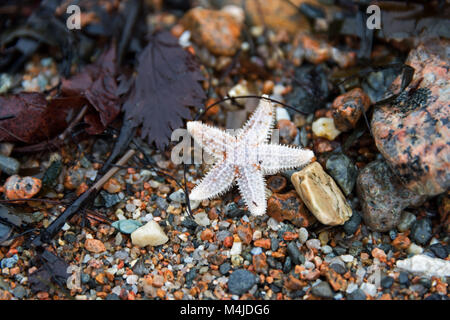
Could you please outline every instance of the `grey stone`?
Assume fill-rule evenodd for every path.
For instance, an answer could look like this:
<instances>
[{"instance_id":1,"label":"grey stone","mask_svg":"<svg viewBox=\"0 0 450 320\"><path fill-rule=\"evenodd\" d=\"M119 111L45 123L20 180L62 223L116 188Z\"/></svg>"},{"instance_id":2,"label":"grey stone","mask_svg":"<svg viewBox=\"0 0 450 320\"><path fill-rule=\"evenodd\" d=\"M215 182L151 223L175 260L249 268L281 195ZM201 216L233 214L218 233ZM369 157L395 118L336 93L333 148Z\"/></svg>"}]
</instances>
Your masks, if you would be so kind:
<instances>
[{"instance_id":1,"label":"grey stone","mask_svg":"<svg viewBox=\"0 0 450 320\"><path fill-rule=\"evenodd\" d=\"M247 270L243 269L238 269L231 274L228 281L228 289L232 294L241 295L251 289L256 282L256 276L251 272Z\"/></svg>"},{"instance_id":2,"label":"grey stone","mask_svg":"<svg viewBox=\"0 0 450 320\"><path fill-rule=\"evenodd\" d=\"M335 295L330 286L326 281L322 281L317 285L313 287L312 286L311 293L314 295L319 297L331 299Z\"/></svg>"},{"instance_id":3,"label":"grey stone","mask_svg":"<svg viewBox=\"0 0 450 320\"><path fill-rule=\"evenodd\" d=\"M356 182L358 171L355 165L349 157L342 153L331 154L326 163L326 168L329 173L339 185L346 196L348 196L352 191Z\"/></svg>"},{"instance_id":4,"label":"grey stone","mask_svg":"<svg viewBox=\"0 0 450 320\"><path fill-rule=\"evenodd\" d=\"M16 174L19 170L20 164L16 159L2 155L0 153L0 171L2 171L8 175L12 175Z\"/></svg>"}]
</instances>

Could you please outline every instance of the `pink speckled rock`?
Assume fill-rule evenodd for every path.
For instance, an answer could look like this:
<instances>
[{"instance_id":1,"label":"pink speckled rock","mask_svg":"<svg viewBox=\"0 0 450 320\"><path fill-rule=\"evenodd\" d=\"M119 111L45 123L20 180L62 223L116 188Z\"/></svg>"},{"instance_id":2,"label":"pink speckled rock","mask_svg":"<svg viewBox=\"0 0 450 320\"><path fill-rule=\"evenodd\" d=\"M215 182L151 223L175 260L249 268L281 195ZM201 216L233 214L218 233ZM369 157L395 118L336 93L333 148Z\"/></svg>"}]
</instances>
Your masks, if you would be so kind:
<instances>
[{"instance_id":1,"label":"pink speckled rock","mask_svg":"<svg viewBox=\"0 0 450 320\"><path fill-rule=\"evenodd\" d=\"M450 102L449 62L445 52L450 42L442 40L442 41L420 46L410 52L406 63L414 68L415 72L413 80L403 93L391 104L376 108L372 121L372 129L377 147L393 170L408 188L418 194L431 196L439 194L447 190L450 186ZM391 87L392 92L398 92L401 84L400 75L393 83Z\"/></svg>"}]
</instances>

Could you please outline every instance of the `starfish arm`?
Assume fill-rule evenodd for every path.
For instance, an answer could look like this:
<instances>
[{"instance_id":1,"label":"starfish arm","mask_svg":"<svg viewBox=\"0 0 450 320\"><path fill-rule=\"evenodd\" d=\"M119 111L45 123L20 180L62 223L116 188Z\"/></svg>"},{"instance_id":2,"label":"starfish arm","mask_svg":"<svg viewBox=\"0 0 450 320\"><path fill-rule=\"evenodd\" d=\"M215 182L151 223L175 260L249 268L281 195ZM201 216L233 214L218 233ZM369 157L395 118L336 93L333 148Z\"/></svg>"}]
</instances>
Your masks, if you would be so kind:
<instances>
[{"instance_id":1,"label":"starfish arm","mask_svg":"<svg viewBox=\"0 0 450 320\"><path fill-rule=\"evenodd\" d=\"M209 126L198 121L188 121L187 124L187 129L190 134L199 145L208 153L212 155L217 159L224 159L227 149L233 147L235 143L236 138L224 131L220 129Z\"/></svg>"},{"instance_id":2,"label":"starfish arm","mask_svg":"<svg viewBox=\"0 0 450 320\"><path fill-rule=\"evenodd\" d=\"M266 201L265 182L261 169L254 165L250 165L246 166L241 166L239 169L239 174L237 178L237 184L244 201L248 208L251 214L257 216L265 214L267 205Z\"/></svg>"},{"instance_id":3,"label":"starfish arm","mask_svg":"<svg viewBox=\"0 0 450 320\"><path fill-rule=\"evenodd\" d=\"M245 140L245 143L258 144L267 142L271 134L273 128L274 120L274 116L275 112L272 103L268 100L262 99L259 104L257 108L246 123L243 128L238 131L237 136L237 140L240 141Z\"/></svg>"},{"instance_id":4,"label":"starfish arm","mask_svg":"<svg viewBox=\"0 0 450 320\"><path fill-rule=\"evenodd\" d=\"M314 156L314 153L310 150L281 145L269 144L264 144L259 146L257 155L258 161L262 169L264 174L274 174L280 171L287 170L303 166L310 162Z\"/></svg>"},{"instance_id":5,"label":"starfish arm","mask_svg":"<svg viewBox=\"0 0 450 320\"><path fill-rule=\"evenodd\" d=\"M213 166L211 170L207 173L200 183L194 188L190 194L189 198L192 200L201 200L210 199L222 194L229 190L233 185L233 181L235 177L235 173L234 166L228 162L223 161Z\"/></svg>"}]
</instances>

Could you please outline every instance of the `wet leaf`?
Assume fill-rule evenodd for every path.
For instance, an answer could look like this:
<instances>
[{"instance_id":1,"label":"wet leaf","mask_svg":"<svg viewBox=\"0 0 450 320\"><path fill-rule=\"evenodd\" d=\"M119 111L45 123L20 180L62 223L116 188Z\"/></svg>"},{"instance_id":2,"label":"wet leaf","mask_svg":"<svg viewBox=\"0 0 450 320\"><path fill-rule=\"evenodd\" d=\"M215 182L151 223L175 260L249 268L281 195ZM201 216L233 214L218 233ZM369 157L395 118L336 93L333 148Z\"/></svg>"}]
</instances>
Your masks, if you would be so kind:
<instances>
[{"instance_id":1,"label":"wet leaf","mask_svg":"<svg viewBox=\"0 0 450 320\"><path fill-rule=\"evenodd\" d=\"M155 143L159 149L164 149L168 144L172 131L183 125L183 119L191 119L189 106L200 108L205 98L205 94L199 82L204 79L193 56L178 45L177 39L168 32L158 32L152 36L149 43L139 57L138 75L130 95L124 105L125 118L132 120L135 126L142 125L141 137L148 139L149 143Z\"/></svg>"}]
</instances>

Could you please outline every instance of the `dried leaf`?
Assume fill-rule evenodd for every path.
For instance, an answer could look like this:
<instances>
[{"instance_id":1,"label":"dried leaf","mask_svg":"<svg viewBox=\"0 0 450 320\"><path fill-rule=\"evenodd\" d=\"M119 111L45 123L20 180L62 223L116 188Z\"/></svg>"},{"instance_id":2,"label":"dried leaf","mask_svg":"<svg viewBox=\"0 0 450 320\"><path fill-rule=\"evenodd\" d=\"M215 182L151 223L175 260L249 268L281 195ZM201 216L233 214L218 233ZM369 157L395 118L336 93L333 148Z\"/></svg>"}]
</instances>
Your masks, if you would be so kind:
<instances>
[{"instance_id":1,"label":"dried leaf","mask_svg":"<svg viewBox=\"0 0 450 320\"><path fill-rule=\"evenodd\" d=\"M172 131L183 125L183 119L192 119L188 106L200 108L205 98L205 94L199 82L204 79L193 56L178 45L177 39L168 32L158 32L152 36L149 43L140 55L139 60L138 74L132 91L124 106L125 118L132 120L135 126L142 125L141 138L148 138L149 143L155 143L160 150L164 149L168 144Z\"/></svg>"}]
</instances>

